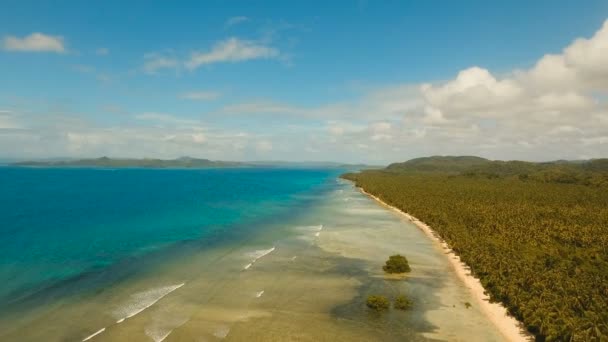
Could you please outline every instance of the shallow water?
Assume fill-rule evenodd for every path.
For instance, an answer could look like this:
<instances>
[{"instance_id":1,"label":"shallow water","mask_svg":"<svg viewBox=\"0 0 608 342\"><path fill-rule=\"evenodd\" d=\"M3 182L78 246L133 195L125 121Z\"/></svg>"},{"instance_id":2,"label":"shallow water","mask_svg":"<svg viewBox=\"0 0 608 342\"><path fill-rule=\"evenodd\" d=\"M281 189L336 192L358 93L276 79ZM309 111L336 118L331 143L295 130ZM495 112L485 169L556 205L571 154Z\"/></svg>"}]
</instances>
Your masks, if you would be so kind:
<instances>
[{"instance_id":1,"label":"shallow water","mask_svg":"<svg viewBox=\"0 0 608 342\"><path fill-rule=\"evenodd\" d=\"M175 241L169 246L118 262L82 280L60 285L55 292L46 292L40 304L29 302L0 317L0 340L41 341L162 341L282 341L289 340L312 341L401 341L405 340L500 341L501 337L475 306L467 309L463 303L474 302L451 269L446 256L415 226L361 194L350 183L335 179L336 174L328 172L320 178L328 181L307 182L309 191L292 191L283 209L257 220L249 220L251 226L240 230L237 237L208 244L204 238ZM404 312L393 310L379 314L368 310L363 302L368 294L382 294L391 298L404 293L414 301L412 310ZM389 254L406 254L412 268L412 273L402 280L385 280L381 266ZM90 291L76 291L69 286L90 288ZM104 281L105 286L87 286Z\"/></svg>"}]
</instances>

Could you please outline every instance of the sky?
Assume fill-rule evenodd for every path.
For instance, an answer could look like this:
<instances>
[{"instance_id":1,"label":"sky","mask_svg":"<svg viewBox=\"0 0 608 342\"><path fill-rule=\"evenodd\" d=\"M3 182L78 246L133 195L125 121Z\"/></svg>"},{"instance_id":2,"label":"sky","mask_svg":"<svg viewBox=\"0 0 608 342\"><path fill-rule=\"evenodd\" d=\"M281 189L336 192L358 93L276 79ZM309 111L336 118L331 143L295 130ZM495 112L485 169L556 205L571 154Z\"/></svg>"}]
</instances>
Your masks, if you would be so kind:
<instances>
[{"instance_id":1,"label":"sky","mask_svg":"<svg viewBox=\"0 0 608 342\"><path fill-rule=\"evenodd\" d=\"M187 156L221 160L335 161L379 164L432 155L476 155L492 159L536 161L608 157L608 1L346 1L19 1L7 0L0 7L0 158L32 159L66 157L129 157L172 158Z\"/></svg>"}]
</instances>

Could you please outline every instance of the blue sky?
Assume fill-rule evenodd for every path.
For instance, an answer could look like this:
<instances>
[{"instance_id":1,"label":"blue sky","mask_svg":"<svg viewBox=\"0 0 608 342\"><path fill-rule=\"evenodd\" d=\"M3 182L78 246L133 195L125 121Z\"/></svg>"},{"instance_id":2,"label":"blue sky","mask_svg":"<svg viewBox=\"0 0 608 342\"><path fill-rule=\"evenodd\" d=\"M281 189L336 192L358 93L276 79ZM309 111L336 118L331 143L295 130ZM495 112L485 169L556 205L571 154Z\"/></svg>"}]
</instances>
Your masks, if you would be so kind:
<instances>
[{"instance_id":1,"label":"blue sky","mask_svg":"<svg viewBox=\"0 0 608 342\"><path fill-rule=\"evenodd\" d=\"M71 156L160 157L192 156L236 160L269 159L298 160L329 160L382 163L431 154L474 154L497 159L545 160L559 158L584 158L605 156L608 151L608 114L606 103L608 52L608 2L587 0L583 6L572 1L512 1L501 3L482 1L337 1L333 2L233 1L151 2L7 1L0 14L0 157L27 158Z\"/></svg>"}]
</instances>

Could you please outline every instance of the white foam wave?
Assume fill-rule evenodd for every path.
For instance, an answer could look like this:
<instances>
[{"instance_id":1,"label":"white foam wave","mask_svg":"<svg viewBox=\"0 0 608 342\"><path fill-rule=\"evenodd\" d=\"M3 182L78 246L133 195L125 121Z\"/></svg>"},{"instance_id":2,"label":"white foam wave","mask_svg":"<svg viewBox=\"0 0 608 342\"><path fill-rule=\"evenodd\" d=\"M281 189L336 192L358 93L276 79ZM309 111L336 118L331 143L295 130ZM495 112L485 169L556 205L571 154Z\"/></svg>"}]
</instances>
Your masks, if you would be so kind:
<instances>
[{"instance_id":1,"label":"white foam wave","mask_svg":"<svg viewBox=\"0 0 608 342\"><path fill-rule=\"evenodd\" d=\"M263 257L271 253L276 249L274 245L272 248L264 250L257 250L253 252L248 254L249 256L253 258L251 262L245 266L244 266L243 270L247 270L248 269L256 262Z\"/></svg>"},{"instance_id":2,"label":"white foam wave","mask_svg":"<svg viewBox=\"0 0 608 342\"><path fill-rule=\"evenodd\" d=\"M231 329L227 326L222 326L216 330L213 334L214 336L218 338L223 339L227 336L230 330Z\"/></svg>"},{"instance_id":3,"label":"white foam wave","mask_svg":"<svg viewBox=\"0 0 608 342\"><path fill-rule=\"evenodd\" d=\"M146 335L156 342L161 342L165 340L172 332L172 330L167 331L169 332L165 332L159 333L161 332L150 331L146 329Z\"/></svg>"},{"instance_id":4,"label":"white foam wave","mask_svg":"<svg viewBox=\"0 0 608 342\"><path fill-rule=\"evenodd\" d=\"M296 256L294 256L290 259L293 261L298 257Z\"/></svg>"},{"instance_id":5,"label":"white foam wave","mask_svg":"<svg viewBox=\"0 0 608 342\"><path fill-rule=\"evenodd\" d=\"M114 311L114 316L119 318L115 323L121 323L126 319L130 318L140 313L151 306L170 293L182 287L186 283L156 288L131 295L131 299L121 307Z\"/></svg>"},{"instance_id":6,"label":"white foam wave","mask_svg":"<svg viewBox=\"0 0 608 342\"><path fill-rule=\"evenodd\" d=\"M86 341L87 341L98 335L102 333L107 329L105 327L101 329L90 335L82 340L83 342Z\"/></svg>"},{"instance_id":7,"label":"white foam wave","mask_svg":"<svg viewBox=\"0 0 608 342\"><path fill-rule=\"evenodd\" d=\"M260 298L264 293L265 291L263 290L256 293L256 298Z\"/></svg>"},{"instance_id":8,"label":"white foam wave","mask_svg":"<svg viewBox=\"0 0 608 342\"><path fill-rule=\"evenodd\" d=\"M320 235L320 232L316 232L315 235L317 237L321 236Z\"/></svg>"},{"instance_id":9,"label":"white foam wave","mask_svg":"<svg viewBox=\"0 0 608 342\"><path fill-rule=\"evenodd\" d=\"M176 312L170 309L161 308L160 310L156 311L149 322L144 329L146 335L156 342L162 342L176 329L188 321L189 317L185 316L181 316L181 312Z\"/></svg>"}]
</instances>

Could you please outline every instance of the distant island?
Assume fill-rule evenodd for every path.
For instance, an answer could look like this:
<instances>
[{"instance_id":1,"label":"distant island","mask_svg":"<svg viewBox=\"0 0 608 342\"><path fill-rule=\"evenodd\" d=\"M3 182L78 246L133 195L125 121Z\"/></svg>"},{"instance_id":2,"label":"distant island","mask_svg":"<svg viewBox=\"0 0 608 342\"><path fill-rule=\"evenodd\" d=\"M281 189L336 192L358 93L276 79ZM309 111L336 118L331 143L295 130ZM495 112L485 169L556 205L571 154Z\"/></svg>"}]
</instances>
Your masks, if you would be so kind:
<instances>
[{"instance_id":1,"label":"distant island","mask_svg":"<svg viewBox=\"0 0 608 342\"><path fill-rule=\"evenodd\" d=\"M141 159L126 159L102 157L100 158L87 159L67 160L39 161L27 161L12 163L13 166L46 167L101 167L124 168L129 167L152 168L207 168L230 167L239 167L247 165L239 162L219 161L215 161L204 159L185 157L174 159L151 159L147 158Z\"/></svg>"},{"instance_id":2,"label":"distant island","mask_svg":"<svg viewBox=\"0 0 608 342\"><path fill-rule=\"evenodd\" d=\"M383 168L381 166L374 166L363 164L350 164L331 162L301 162L267 161L237 162L233 161L216 161L207 159L187 157L172 159L144 158L139 159L135 158L118 158L100 157L102 158L40 160L13 162L7 164L12 166L35 167L95 167L118 168L186 168L190 169L209 168L261 167L310 168L331 168L352 170L373 169Z\"/></svg>"}]
</instances>

